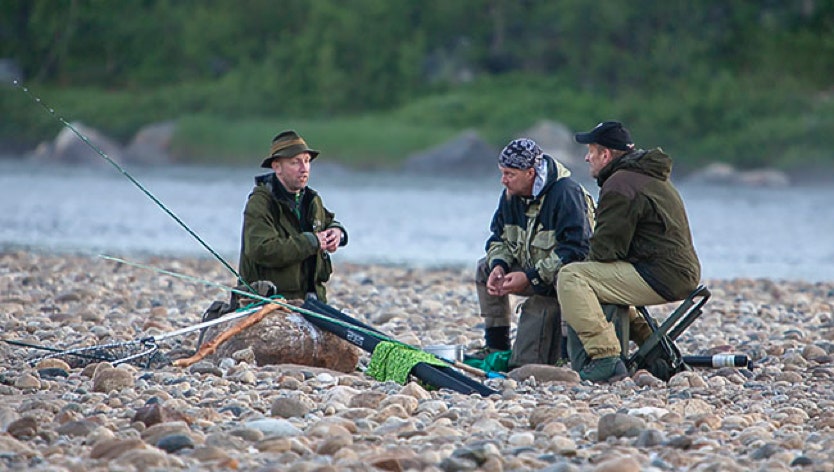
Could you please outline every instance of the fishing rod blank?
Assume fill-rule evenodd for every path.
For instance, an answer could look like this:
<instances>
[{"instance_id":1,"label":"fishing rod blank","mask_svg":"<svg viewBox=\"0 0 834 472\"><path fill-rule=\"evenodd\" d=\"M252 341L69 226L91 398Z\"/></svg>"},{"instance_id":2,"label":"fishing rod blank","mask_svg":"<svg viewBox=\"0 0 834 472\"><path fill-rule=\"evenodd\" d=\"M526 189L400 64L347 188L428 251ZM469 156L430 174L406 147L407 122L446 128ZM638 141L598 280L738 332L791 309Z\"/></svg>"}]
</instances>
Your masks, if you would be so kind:
<instances>
[{"instance_id":1,"label":"fishing rod blank","mask_svg":"<svg viewBox=\"0 0 834 472\"><path fill-rule=\"evenodd\" d=\"M71 131L83 142L92 149L102 158L110 164L129 180L156 204L160 207L219 261L236 277L239 282L254 292L247 282L241 277L239 273L178 217L121 166L95 145L84 135L62 117L56 114L55 110L47 105L38 97L31 93L29 89L21 84L18 80L14 80L14 85L18 87L36 103L46 110L56 120Z\"/></svg>"}]
</instances>

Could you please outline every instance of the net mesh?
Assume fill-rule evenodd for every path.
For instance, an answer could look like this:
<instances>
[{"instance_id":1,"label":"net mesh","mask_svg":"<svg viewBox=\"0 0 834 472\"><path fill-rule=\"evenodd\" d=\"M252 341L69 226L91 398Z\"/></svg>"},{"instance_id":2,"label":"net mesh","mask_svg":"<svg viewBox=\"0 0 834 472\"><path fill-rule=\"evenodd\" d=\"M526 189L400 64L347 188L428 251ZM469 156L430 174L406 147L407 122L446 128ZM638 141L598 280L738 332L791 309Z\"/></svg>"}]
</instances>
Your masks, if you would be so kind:
<instances>
[{"instance_id":1,"label":"net mesh","mask_svg":"<svg viewBox=\"0 0 834 472\"><path fill-rule=\"evenodd\" d=\"M127 363L146 368L157 365L166 365L171 362L160 352L159 345L152 340L133 340L135 341L120 342L67 349L41 356L31 361L33 365L45 359L60 359L66 362L72 368L84 367L91 364L101 362L108 362L114 365Z\"/></svg>"}]
</instances>

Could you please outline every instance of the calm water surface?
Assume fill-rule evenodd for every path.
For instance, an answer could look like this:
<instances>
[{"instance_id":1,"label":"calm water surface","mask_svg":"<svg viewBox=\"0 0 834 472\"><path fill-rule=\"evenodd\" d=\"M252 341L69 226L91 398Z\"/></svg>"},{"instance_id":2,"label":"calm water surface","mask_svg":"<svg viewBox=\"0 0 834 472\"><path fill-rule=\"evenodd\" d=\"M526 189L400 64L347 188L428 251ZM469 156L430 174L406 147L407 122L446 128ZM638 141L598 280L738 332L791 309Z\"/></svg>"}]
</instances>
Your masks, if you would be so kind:
<instances>
[{"instance_id":1,"label":"calm water surface","mask_svg":"<svg viewBox=\"0 0 834 472\"><path fill-rule=\"evenodd\" d=\"M26 247L41 250L101 253L127 258L141 254L208 255L208 251L120 172L106 164L100 168L40 166L14 160L0 160L0 249ZM366 262L423 265L472 265L483 253L489 223L501 190L498 178L467 181L388 174L354 173L324 167L314 168L310 185L320 191L326 204L348 228L351 243L334 254L335 261ZM834 190L825 186L774 189L691 186L679 185L686 203L705 278L764 277L777 279L834 280ZM127 170L132 176L209 245L233 264L237 257L243 206L259 169L167 168ZM588 187L594 195L597 185L590 183Z\"/></svg>"}]
</instances>

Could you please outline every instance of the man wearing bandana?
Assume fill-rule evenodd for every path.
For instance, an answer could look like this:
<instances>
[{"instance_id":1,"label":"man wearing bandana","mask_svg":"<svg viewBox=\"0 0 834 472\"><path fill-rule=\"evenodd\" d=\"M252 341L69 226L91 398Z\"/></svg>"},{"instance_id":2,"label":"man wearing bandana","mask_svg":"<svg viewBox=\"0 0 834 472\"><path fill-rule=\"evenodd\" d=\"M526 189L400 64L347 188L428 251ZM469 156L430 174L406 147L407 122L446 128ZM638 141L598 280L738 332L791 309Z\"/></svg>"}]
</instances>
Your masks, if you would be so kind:
<instances>
[{"instance_id":1,"label":"man wearing bandana","mask_svg":"<svg viewBox=\"0 0 834 472\"><path fill-rule=\"evenodd\" d=\"M511 349L510 332L511 314L509 294L528 297L523 306L509 367L532 363L553 364L561 357L561 317L555 286L558 272L564 265L585 259L588 253L594 218L593 199L583 187L570 177L570 171L552 157L545 154L534 141L526 138L511 141L498 156L498 164L504 188L490 226L491 234L486 244L486 257L480 260L476 272L476 288L485 328L485 355Z\"/></svg>"}]
</instances>

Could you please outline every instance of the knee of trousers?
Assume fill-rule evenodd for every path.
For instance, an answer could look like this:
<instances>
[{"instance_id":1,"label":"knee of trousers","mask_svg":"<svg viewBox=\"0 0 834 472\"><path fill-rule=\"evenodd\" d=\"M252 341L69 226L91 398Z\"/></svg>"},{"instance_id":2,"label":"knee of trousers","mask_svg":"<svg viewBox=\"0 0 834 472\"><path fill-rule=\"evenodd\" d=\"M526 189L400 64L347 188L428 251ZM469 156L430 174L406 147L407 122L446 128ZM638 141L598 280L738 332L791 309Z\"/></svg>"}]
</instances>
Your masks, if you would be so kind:
<instances>
[{"instance_id":1,"label":"knee of trousers","mask_svg":"<svg viewBox=\"0 0 834 472\"><path fill-rule=\"evenodd\" d=\"M577 286L583 283L584 275L579 266L583 263L571 263L561 268L559 271L555 281L555 286L558 299L562 299L562 293L569 293L577 289Z\"/></svg>"},{"instance_id":2,"label":"knee of trousers","mask_svg":"<svg viewBox=\"0 0 834 472\"><path fill-rule=\"evenodd\" d=\"M487 327L498 326L510 326L511 310L508 296L495 296L488 293L485 283L476 283L476 290L478 298L478 302L481 316L485 318L485 323L487 323ZM488 321L489 318L495 318L498 320L494 322ZM493 323L491 326L489 323Z\"/></svg>"},{"instance_id":3,"label":"knee of trousers","mask_svg":"<svg viewBox=\"0 0 834 472\"><path fill-rule=\"evenodd\" d=\"M488 279L489 275L489 271L488 262L486 257L479 259L476 265L475 276L475 283L481 285L485 285Z\"/></svg>"},{"instance_id":4,"label":"knee of trousers","mask_svg":"<svg viewBox=\"0 0 834 472\"><path fill-rule=\"evenodd\" d=\"M562 321L573 327L577 320L586 316L590 308L589 304L599 304L599 303L593 290L580 270L576 270L577 263L567 265L561 269L556 281L557 298L561 309L561 317Z\"/></svg>"}]
</instances>

